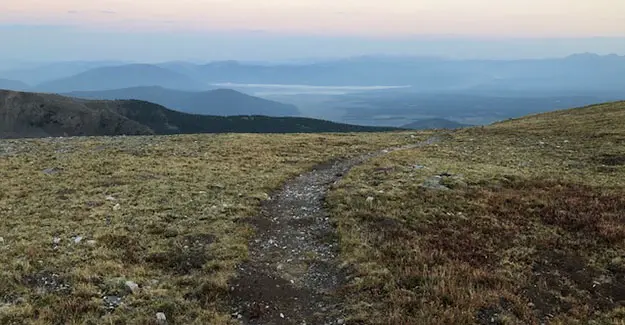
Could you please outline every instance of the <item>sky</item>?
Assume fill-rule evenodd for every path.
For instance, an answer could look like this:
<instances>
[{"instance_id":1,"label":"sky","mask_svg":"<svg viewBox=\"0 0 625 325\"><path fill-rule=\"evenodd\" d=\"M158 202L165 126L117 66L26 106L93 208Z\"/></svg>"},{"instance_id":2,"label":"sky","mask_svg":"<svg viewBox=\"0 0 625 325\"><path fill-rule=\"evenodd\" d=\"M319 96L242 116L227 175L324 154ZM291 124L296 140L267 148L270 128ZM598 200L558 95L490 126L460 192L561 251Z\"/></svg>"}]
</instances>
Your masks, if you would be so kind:
<instances>
[{"instance_id":1,"label":"sky","mask_svg":"<svg viewBox=\"0 0 625 325\"><path fill-rule=\"evenodd\" d=\"M577 52L588 52L625 54L625 0L327 0L3 0L0 16L0 37L4 44L0 60L91 60L112 59L150 61L184 59L208 60L227 59L255 60L279 60L301 57L334 57L367 54L431 55L470 58L496 58L561 56Z\"/></svg>"}]
</instances>

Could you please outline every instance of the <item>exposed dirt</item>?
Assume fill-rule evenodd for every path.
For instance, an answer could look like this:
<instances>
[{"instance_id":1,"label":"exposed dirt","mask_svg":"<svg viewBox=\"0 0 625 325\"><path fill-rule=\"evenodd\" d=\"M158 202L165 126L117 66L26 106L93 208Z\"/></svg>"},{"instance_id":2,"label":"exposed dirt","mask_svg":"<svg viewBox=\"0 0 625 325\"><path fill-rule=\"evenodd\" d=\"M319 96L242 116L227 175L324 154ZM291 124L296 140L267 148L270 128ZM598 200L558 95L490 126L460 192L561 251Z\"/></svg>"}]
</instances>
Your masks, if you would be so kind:
<instances>
[{"instance_id":1,"label":"exposed dirt","mask_svg":"<svg viewBox=\"0 0 625 325\"><path fill-rule=\"evenodd\" d=\"M335 160L319 165L309 172L303 174L287 182L281 190L275 193L263 204L260 217L248 220L256 230L255 237L249 244L250 259L239 267L239 276L232 282L233 316L243 324L341 324L345 322L341 301L333 294L344 282L345 275L340 268L337 256L339 251L338 238L324 205L325 195L329 188L353 167L371 158L397 150L414 148L435 142L437 138L430 139L413 145L374 152L351 159Z\"/></svg>"},{"instance_id":2,"label":"exposed dirt","mask_svg":"<svg viewBox=\"0 0 625 325\"><path fill-rule=\"evenodd\" d=\"M621 166L625 165L625 155L611 154L606 154L595 158L596 161L604 165L609 166Z\"/></svg>"}]
</instances>

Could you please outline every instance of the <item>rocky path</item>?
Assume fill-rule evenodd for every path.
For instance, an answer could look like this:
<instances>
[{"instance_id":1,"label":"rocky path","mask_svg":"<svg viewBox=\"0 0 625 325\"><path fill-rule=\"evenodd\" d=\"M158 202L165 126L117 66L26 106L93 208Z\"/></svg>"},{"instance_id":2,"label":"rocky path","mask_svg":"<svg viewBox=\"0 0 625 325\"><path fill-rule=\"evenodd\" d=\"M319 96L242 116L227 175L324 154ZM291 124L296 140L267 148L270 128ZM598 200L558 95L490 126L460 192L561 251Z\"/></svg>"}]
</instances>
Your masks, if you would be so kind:
<instances>
[{"instance_id":1,"label":"rocky path","mask_svg":"<svg viewBox=\"0 0 625 325\"><path fill-rule=\"evenodd\" d=\"M417 144L375 152L350 159L327 162L289 181L263 205L260 217L249 220L256 230L255 237L249 244L250 259L239 267L239 277L232 282L233 316L243 324L251 325L288 324L301 325L345 324L341 303L332 293L342 285L344 277L339 266L338 255L339 251L337 235L324 205L325 195L332 184L337 181L354 166L361 164L370 158L388 153L392 151L418 147L435 142L435 137Z\"/></svg>"}]
</instances>

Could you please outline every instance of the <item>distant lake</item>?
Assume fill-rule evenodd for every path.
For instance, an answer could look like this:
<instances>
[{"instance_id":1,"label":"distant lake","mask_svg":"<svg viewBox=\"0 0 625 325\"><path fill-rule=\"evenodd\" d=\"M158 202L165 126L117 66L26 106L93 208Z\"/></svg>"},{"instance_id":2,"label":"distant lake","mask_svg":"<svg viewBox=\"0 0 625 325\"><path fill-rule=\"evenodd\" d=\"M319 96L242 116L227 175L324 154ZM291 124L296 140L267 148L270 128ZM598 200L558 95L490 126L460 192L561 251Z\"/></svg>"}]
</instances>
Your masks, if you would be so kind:
<instances>
[{"instance_id":1,"label":"distant lake","mask_svg":"<svg viewBox=\"0 0 625 325\"><path fill-rule=\"evenodd\" d=\"M212 85L212 86L236 89L244 89L258 96L283 95L313 94L326 95L342 95L357 92L361 92L377 90L397 89L410 88L411 86L402 85L398 86L383 85L377 86L318 86L306 85L284 84L250 84L228 83L217 83Z\"/></svg>"}]
</instances>

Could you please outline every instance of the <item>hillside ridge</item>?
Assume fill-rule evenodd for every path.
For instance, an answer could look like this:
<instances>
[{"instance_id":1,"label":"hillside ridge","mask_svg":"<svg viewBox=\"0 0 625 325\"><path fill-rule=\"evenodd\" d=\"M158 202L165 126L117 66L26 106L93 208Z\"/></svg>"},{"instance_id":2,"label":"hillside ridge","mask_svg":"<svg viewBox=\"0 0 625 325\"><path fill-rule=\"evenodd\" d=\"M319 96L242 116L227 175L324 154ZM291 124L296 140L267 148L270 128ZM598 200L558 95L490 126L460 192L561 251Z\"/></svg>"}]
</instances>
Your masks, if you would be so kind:
<instances>
[{"instance_id":1,"label":"hillside ridge","mask_svg":"<svg viewBox=\"0 0 625 325\"><path fill-rule=\"evenodd\" d=\"M396 128L370 127L336 123L328 121L301 117L273 117L258 115L214 116L189 114L171 110L163 106L149 102L137 100L87 100L52 94L19 92L4 90L0 90L0 114L3 118L0 125L0 137L9 138L24 137L59 136L132 135L165 134L206 133L300 133L323 132L368 132L397 130Z\"/></svg>"}]
</instances>

